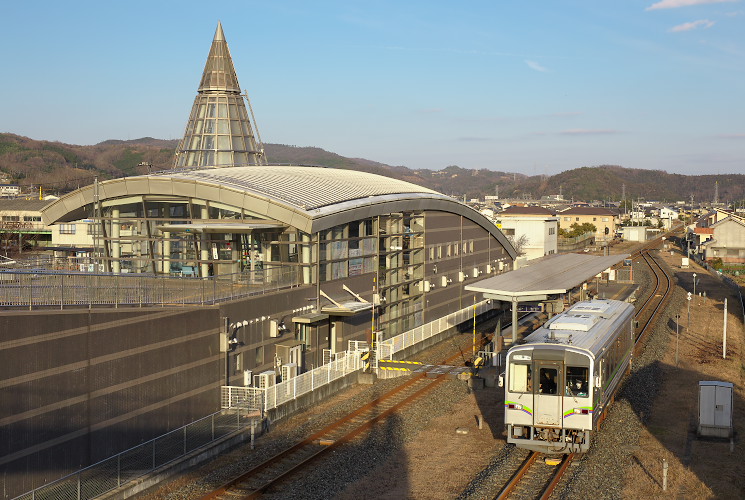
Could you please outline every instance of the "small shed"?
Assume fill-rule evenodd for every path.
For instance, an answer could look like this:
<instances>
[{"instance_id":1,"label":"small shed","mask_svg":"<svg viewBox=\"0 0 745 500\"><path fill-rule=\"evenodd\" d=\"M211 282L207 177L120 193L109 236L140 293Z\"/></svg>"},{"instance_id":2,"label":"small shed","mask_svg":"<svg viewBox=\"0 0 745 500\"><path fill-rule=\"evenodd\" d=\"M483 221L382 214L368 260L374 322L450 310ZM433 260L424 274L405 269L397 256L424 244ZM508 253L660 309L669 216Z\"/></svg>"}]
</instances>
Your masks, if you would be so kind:
<instances>
[{"instance_id":1,"label":"small shed","mask_svg":"<svg viewBox=\"0 0 745 500\"><path fill-rule=\"evenodd\" d=\"M733 424L732 420L733 406L733 384L728 382L714 381L699 381L699 422L697 432L698 436L703 437L710 437L731 438L733 435Z\"/></svg>"}]
</instances>

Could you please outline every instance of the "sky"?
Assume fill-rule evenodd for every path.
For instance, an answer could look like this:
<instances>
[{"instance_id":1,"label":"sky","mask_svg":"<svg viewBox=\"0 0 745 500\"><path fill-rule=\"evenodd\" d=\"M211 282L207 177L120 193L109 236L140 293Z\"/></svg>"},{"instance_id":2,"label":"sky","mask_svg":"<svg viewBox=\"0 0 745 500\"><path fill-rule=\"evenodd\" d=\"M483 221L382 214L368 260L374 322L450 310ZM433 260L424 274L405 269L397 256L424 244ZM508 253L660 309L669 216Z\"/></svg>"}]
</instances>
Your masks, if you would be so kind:
<instances>
[{"instance_id":1,"label":"sky","mask_svg":"<svg viewBox=\"0 0 745 500\"><path fill-rule=\"evenodd\" d=\"M343 155L414 168L442 169L450 165L536 175L551 174L583 166L614 165L689 174L745 173L745 0L612 0L326 1L147 1L42 1L5 3L0 21L0 132L87 146L109 139L181 139L218 21L222 23L242 89L248 91L263 142L316 147Z\"/></svg>"}]
</instances>

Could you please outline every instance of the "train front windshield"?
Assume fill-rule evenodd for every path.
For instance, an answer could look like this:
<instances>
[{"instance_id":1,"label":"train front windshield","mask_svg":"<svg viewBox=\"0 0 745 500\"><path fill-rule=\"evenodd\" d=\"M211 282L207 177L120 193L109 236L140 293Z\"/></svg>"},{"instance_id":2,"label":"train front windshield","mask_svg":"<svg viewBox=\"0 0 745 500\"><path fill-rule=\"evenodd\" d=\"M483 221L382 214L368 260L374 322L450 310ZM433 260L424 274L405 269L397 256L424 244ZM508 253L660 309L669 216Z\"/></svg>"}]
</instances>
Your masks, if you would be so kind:
<instances>
[{"instance_id":1,"label":"train front windshield","mask_svg":"<svg viewBox=\"0 0 745 500\"><path fill-rule=\"evenodd\" d=\"M585 367L578 367L568 366L566 369L566 379L565 396L588 397L589 375L589 368Z\"/></svg>"}]
</instances>

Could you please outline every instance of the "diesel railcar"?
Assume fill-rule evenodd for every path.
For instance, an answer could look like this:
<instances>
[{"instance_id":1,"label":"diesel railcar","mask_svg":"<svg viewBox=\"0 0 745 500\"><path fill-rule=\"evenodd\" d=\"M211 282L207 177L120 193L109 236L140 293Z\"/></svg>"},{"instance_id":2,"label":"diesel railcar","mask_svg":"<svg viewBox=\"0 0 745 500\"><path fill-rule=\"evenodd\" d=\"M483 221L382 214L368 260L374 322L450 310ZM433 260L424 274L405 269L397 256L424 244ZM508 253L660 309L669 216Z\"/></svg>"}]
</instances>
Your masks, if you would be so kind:
<instances>
[{"instance_id":1,"label":"diesel railcar","mask_svg":"<svg viewBox=\"0 0 745 500\"><path fill-rule=\"evenodd\" d=\"M597 429L604 411L613 399L623 377L630 366L634 341L634 307L629 303L612 300L590 300L576 303L566 311L554 317L524 339L524 343L511 347L507 353L505 371L500 381L505 390L504 406L507 441L519 447L550 454L582 453L589 449L593 434Z\"/></svg>"}]
</instances>

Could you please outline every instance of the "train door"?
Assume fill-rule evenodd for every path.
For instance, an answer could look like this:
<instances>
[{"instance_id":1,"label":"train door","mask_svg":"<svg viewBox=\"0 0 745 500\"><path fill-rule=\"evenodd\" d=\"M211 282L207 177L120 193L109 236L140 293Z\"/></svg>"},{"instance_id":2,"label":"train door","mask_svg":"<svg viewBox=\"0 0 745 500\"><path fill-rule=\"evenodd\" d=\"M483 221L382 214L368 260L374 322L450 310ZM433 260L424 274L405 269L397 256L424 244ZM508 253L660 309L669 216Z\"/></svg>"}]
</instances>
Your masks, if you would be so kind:
<instances>
[{"instance_id":1,"label":"train door","mask_svg":"<svg viewBox=\"0 0 745 500\"><path fill-rule=\"evenodd\" d=\"M541 360L535 360L535 372L537 379L536 389L534 403L534 424L537 426L562 426L562 388L564 387L563 376L563 363L555 361Z\"/></svg>"}]
</instances>

